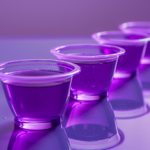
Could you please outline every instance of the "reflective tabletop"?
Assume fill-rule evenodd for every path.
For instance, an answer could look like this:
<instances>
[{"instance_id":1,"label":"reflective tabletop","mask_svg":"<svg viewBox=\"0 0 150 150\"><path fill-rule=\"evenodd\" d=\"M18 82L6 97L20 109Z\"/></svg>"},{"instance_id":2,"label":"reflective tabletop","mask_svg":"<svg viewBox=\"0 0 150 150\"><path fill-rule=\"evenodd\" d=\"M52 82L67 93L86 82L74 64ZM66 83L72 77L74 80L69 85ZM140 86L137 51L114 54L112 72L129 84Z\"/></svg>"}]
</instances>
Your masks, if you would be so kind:
<instances>
[{"instance_id":1,"label":"reflective tabletop","mask_svg":"<svg viewBox=\"0 0 150 150\"><path fill-rule=\"evenodd\" d=\"M71 150L69 149L77 150L86 149L84 150L106 149L103 147L95 147L95 143L97 146L100 143L96 143L90 141L99 141L108 136L111 137L115 136L117 132L120 136L120 140L113 146L108 149L119 150L150 150L150 141L149 143L150 136L149 132L150 122L149 103L150 105L149 86L146 84L149 79L150 73L150 67L148 66L141 69L140 78L144 81L144 100L148 108L147 113L136 117L127 118L123 119L113 119L113 113L108 109L111 109L109 98L104 99L98 102L84 103L79 102L74 100L70 100L66 109L64 113L64 116L62 124L48 130L35 131L29 130L24 130L17 127L14 123L14 118L12 113L7 103L1 84L0 85L0 149L5 150ZM37 58L46 59L55 59L57 58L50 53L50 49L59 45L91 43L92 44L96 43L90 38L86 37L82 37L76 38L71 37L69 38L0 38L0 62L21 59L39 59ZM134 80L131 84L129 84L127 89L123 92L121 91L122 96L124 93L126 97L134 97L134 95L138 96L142 91L138 91L140 88L133 92L132 88ZM73 145L74 141L79 143ZM121 108L119 106L119 111ZM134 93L138 93L137 95Z\"/></svg>"}]
</instances>

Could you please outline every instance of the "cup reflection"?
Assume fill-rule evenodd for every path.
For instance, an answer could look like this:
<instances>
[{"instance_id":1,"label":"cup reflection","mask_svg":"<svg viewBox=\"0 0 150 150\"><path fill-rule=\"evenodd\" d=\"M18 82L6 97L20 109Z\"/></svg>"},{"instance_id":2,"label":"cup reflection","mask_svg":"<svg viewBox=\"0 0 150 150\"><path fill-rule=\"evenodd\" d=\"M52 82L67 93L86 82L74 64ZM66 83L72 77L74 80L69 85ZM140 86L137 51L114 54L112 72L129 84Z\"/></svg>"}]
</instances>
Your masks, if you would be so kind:
<instances>
[{"instance_id":1,"label":"cup reflection","mask_svg":"<svg viewBox=\"0 0 150 150\"><path fill-rule=\"evenodd\" d=\"M96 101L77 101L73 99L70 99L69 104L68 104L64 114L63 122L62 122L68 137L72 149L78 149L82 150L83 149L96 150L109 148L117 145L120 141L120 136L118 131L116 122L114 114L111 106L109 101L107 97L105 97L101 99Z\"/></svg>"},{"instance_id":2,"label":"cup reflection","mask_svg":"<svg viewBox=\"0 0 150 150\"><path fill-rule=\"evenodd\" d=\"M62 125L58 125L57 127L47 130L41 130L37 131L33 130L28 130L22 129L15 125L14 129L11 136L7 150L51 150L70 150L70 145L68 139L64 130L61 126Z\"/></svg>"},{"instance_id":3,"label":"cup reflection","mask_svg":"<svg viewBox=\"0 0 150 150\"><path fill-rule=\"evenodd\" d=\"M138 77L139 76L134 76L130 78L115 78L113 81L109 90L109 98L111 103L114 110L115 116L118 118L126 118L135 117L143 115L148 112L148 109L146 104L144 100L141 83Z\"/></svg>"},{"instance_id":4,"label":"cup reflection","mask_svg":"<svg viewBox=\"0 0 150 150\"><path fill-rule=\"evenodd\" d=\"M149 79L150 73L150 65L148 64L141 64L139 68L139 72L140 72L139 76L141 80L143 88L144 97L146 100L150 100L150 77Z\"/></svg>"}]
</instances>

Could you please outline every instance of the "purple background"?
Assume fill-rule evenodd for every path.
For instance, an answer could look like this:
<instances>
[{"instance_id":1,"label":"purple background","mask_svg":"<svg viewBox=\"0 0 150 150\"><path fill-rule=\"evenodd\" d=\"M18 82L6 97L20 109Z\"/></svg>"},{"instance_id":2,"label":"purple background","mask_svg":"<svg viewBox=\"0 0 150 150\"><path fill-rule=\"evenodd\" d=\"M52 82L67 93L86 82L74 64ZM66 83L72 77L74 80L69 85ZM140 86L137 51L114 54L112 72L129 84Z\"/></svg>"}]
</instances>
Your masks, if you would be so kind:
<instances>
[{"instance_id":1,"label":"purple background","mask_svg":"<svg viewBox=\"0 0 150 150\"><path fill-rule=\"evenodd\" d=\"M90 36L94 32L105 30L110 30L117 29L118 24L128 21L150 21L149 15L150 13L150 0L73 0L12 0L0 0L0 36Z\"/></svg>"}]
</instances>

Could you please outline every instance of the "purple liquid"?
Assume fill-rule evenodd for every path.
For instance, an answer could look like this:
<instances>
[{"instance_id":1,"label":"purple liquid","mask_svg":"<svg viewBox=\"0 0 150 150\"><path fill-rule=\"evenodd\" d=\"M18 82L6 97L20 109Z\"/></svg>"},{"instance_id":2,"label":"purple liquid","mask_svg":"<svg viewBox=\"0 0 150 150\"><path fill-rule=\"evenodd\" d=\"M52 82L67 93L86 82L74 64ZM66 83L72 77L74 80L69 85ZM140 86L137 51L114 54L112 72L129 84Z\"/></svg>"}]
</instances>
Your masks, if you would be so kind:
<instances>
[{"instance_id":1,"label":"purple liquid","mask_svg":"<svg viewBox=\"0 0 150 150\"><path fill-rule=\"evenodd\" d=\"M129 30L129 31L142 32L150 35L150 32L148 30L150 30L150 26L144 26L144 25L143 26L138 26L137 24L136 26L127 26L127 28L125 30L127 29L127 30ZM147 44L145 55L144 57L145 59L150 59L150 41ZM146 31L147 30L147 31Z\"/></svg>"},{"instance_id":2,"label":"purple liquid","mask_svg":"<svg viewBox=\"0 0 150 150\"><path fill-rule=\"evenodd\" d=\"M30 122L34 121L43 122L47 122L61 117L67 101L68 91L69 91L70 81L67 81L63 83L59 83L51 85L43 85L43 83L40 87L40 84L35 86L34 84L29 86L21 84L17 85L11 83L10 84L8 80L7 83L3 83L2 82L5 93L7 99L11 109L15 116L18 121L23 122ZM56 72L49 70L33 70L29 71L25 71L15 72L11 73L11 75L30 76L42 76L58 74L62 73L60 72Z\"/></svg>"},{"instance_id":3,"label":"purple liquid","mask_svg":"<svg viewBox=\"0 0 150 150\"><path fill-rule=\"evenodd\" d=\"M84 64L78 63L77 66L78 64L81 68L81 72L75 76L74 75L71 87L71 91L73 95L87 94L90 95L97 95L104 92L107 92L111 83L112 78L115 70L117 60L111 60L108 62L98 63L88 64Z\"/></svg>"},{"instance_id":4,"label":"purple liquid","mask_svg":"<svg viewBox=\"0 0 150 150\"><path fill-rule=\"evenodd\" d=\"M126 52L123 56L116 71L123 72L127 72L131 73L135 71L136 71L136 68L137 70L140 63L143 53L144 48L144 44L142 45L129 45L125 46L121 45L117 45L115 46L119 46L125 49L126 51Z\"/></svg>"},{"instance_id":5,"label":"purple liquid","mask_svg":"<svg viewBox=\"0 0 150 150\"><path fill-rule=\"evenodd\" d=\"M124 35L120 35L116 34L117 35L112 34L114 35L103 35L102 38L108 39L108 41L105 43L107 44L116 46L124 48L126 51L126 53L122 56L119 58L119 62L118 62L119 64L116 70L118 72L124 72L131 73L131 74L137 70L138 68L143 55L145 43L126 44L126 42L123 44L119 44L121 41L122 40L131 40L132 43L132 40L136 40L146 38L141 35L128 34ZM112 45L111 41L109 42L109 39L112 40L115 39L113 40L118 40L118 44L113 44ZM120 39L120 42L119 41Z\"/></svg>"}]
</instances>

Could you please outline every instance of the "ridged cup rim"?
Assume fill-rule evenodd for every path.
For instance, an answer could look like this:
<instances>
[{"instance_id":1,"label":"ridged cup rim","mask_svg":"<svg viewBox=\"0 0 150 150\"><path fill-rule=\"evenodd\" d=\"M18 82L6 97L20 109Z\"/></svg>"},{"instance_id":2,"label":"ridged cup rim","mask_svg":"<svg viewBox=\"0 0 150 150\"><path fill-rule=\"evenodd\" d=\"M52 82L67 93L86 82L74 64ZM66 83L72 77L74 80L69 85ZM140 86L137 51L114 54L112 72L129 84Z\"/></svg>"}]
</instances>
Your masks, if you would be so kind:
<instances>
[{"instance_id":1,"label":"ridged cup rim","mask_svg":"<svg viewBox=\"0 0 150 150\"><path fill-rule=\"evenodd\" d=\"M50 50L51 53L60 58L70 61L78 61L78 60L82 62L87 61L92 62L90 61L106 60L110 58L113 58L117 56L122 55L125 53L125 50L122 48L116 46L99 44L76 44L74 45L65 45L56 47ZM102 49L107 48L111 50L112 49L119 51L115 53L114 54L102 55L94 55L90 56L78 55L71 55L70 56L71 52L68 54L61 53L61 50L69 49L69 48L71 49L72 48L76 49L81 48L100 48Z\"/></svg>"},{"instance_id":2,"label":"ridged cup rim","mask_svg":"<svg viewBox=\"0 0 150 150\"><path fill-rule=\"evenodd\" d=\"M130 22L126 22L119 25L118 28L121 30L132 30L130 31L135 30L133 31L138 30L145 32L150 33L150 26L150 22L148 21L134 21ZM129 27L134 27L132 28L127 28ZM145 27L149 27L149 28L143 28Z\"/></svg>"},{"instance_id":3,"label":"ridged cup rim","mask_svg":"<svg viewBox=\"0 0 150 150\"><path fill-rule=\"evenodd\" d=\"M121 32L123 31L101 31L103 32L99 32L92 34L92 38L98 42L101 43L105 44L103 43L122 45L132 45L140 43L145 43L149 41L150 41L150 38L148 34L139 32L131 31ZM144 36L145 38L137 39L133 40L135 39L132 40L128 39L116 39L104 38L101 36L108 35L117 35L115 34L122 35L129 35L131 34Z\"/></svg>"},{"instance_id":4,"label":"ridged cup rim","mask_svg":"<svg viewBox=\"0 0 150 150\"><path fill-rule=\"evenodd\" d=\"M71 76L79 72L80 72L80 67L77 65L72 63L59 60L49 59L23 59L21 60L17 60L11 61L0 63L0 78L2 79L4 78L9 80L18 82L18 81L22 83L23 82L36 83L34 82L38 83L47 82L45 81L53 82L55 80L60 79L62 78ZM9 74L3 73L1 71L6 65L18 63L22 63L24 62L28 62L26 63L31 62L32 63L38 62L36 63L41 62L56 62L61 63L72 66L73 68L74 66L74 69L68 72L56 75L39 76L23 76L15 75L13 76ZM27 65L29 65L28 63Z\"/></svg>"}]
</instances>

